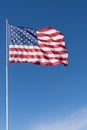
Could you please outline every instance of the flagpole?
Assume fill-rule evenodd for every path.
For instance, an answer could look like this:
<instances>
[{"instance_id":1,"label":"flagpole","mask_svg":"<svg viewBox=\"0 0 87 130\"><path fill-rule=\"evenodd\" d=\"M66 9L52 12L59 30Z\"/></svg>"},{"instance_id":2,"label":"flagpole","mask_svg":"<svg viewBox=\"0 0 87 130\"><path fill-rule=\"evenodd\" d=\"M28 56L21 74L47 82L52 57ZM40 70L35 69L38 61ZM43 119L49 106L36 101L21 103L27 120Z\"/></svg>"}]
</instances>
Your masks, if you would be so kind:
<instances>
[{"instance_id":1,"label":"flagpole","mask_svg":"<svg viewBox=\"0 0 87 130\"><path fill-rule=\"evenodd\" d=\"M8 20L6 18L6 130L9 130L9 121L8 112L9 114L8 109Z\"/></svg>"}]
</instances>

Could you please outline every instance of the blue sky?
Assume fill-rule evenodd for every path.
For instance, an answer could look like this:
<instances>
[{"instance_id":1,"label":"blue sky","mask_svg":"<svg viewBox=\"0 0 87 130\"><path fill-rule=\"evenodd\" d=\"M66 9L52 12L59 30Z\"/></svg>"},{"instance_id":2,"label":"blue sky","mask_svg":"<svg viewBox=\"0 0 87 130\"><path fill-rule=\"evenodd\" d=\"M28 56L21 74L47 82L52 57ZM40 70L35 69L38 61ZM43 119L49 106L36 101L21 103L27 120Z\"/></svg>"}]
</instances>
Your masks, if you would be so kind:
<instances>
[{"instance_id":1,"label":"blue sky","mask_svg":"<svg viewBox=\"0 0 87 130\"><path fill-rule=\"evenodd\" d=\"M62 1L56 0L14 0L16 1L8 0L10 1L1 0L0 9L0 130L5 130L5 58L6 58L5 54L6 42L5 19L8 18L9 24L31 27L37 29L41 29L41 28L50 26L55 28L60 31L64 34L67 48L69 55L69 63L68 67L64 67L63 65L59 65L51 67L45 66L41 66L30 64L9 64L9 130L68 130L87 130L87 57L86 59L87 53L87 16L86 18L87 12L87 0L60 0Z\"/></svg>"}]
</instances>

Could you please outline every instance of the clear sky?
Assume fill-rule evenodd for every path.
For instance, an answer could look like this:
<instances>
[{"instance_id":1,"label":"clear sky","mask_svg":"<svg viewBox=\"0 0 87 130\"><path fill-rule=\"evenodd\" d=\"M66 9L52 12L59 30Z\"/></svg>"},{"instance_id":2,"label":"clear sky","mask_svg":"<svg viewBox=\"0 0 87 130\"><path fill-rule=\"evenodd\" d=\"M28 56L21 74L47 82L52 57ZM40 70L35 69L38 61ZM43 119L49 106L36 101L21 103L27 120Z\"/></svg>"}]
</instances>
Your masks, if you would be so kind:
<instances>
[{"instance_id":1,"label":"clear sky","mask_svg":"<svg viewBox=\"0 0 87 130\"><path fill-rule=\"evenodd\" d=\"M87 1L85 0L27 0L1 0L0 3L0 130L5 130L5 58L6 58L5 54L6 42L5 19L8 18L9 24L17 25L22 26L27 26L32 28L39 29L50 26L55 28L60 31L64 34L67 48L69 55L69 64L67 67L60 65L50 67L46 66L40 66L26 63L20 64L9 64L9 130L87 130L87 57Z\"/></svg>"}]
</instances>

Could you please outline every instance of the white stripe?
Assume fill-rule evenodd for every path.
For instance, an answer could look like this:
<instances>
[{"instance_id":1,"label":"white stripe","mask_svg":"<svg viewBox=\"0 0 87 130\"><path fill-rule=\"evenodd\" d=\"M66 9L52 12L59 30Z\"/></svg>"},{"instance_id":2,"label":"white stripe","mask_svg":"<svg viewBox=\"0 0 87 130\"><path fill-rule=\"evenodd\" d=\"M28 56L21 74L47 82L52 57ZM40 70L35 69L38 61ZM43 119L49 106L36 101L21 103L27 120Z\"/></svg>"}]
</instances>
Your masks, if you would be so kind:
<instances>
[{"instance_id":1,"label":"white stripe","mask_svg":"<svg viewBox=\"0 0 87 130\"><path fill-rule=\"evenodd\" d=\"M54 46L57 45L61 45L65 46L65 42L64 41L62 42L49 42L51 43L47 42L41 42L39 39L38 42L39 44L50 45Z\"/></svg>"},{"instance_id":2,"label":"white stripe","mask_svg":"<svg viewBox=\"0 0 87 130\"><path fill-rule=\"evenodd\" d=\"M68 61L64 60L66 61L63 61L61 62L68 65Z\"/></svg>"},{"instance_id":3,"label":"white stripe","mask_svg":"<svg viewBox=\"0 0 87 130\"><path fill-rule=\"evenodd\" d=\"M58 32L60 32L54 29L52 29L50 30L41 32L37 31L35 32L38 34L52 34Z\"/></svg>"},{"instance_id":4,"label":"white stripe","mask_svg":"<svg viewBox=\"0 0 87 130\"><path fill-rule=\"evenodd\" d=\"M16 45L10 45L9 48L13 48L18 49L18 48L23 49L28 49L32 50L33 49L37 49L39 52L40 50L47 51L65 51L67 50L61 47L55 48L43 47L42 48L35 46L28 46Z\"/></svg>"},{"instance_id":5,"label":"white stripe","mask_svg":"<svg viewBox=\"0 0 87 130\"><path fill-rule=\"evenodd\" d=\"M39 49L39 46L35 46L29 45L30 46L24 45L9 45L9 48L17 48L24 49L22 48L29 49Z\"/></svg>"},{"instance_id":6,"label":"white stripe","mask_svg":"<svg viewBox=\"0 0 87 130\"><path fill-rule=\"evenodd\" d=\"M52 37L53 40L63 39L65 37L63 35L60 35Z\"/></svg>"},{"instance_id":7,"label":"white stripe","mask_svg":"<svg viewBox=\"0 0 87 130\"><path fill-rule=\"evenodd\" d=\"M41 36L43 37L38 36L38 39L41 40L48 40L53 39L54 40L63 39L65 37L62 35L58 35L60 36L50 36L52 37L48 36Z\"/></svg>"},{"instance_id":8,"label":"white stripe","mask_svg":"<svg viewBox=\"0 0 87 130\"><path fill-rule=\"evenodd\" d=\"M54 47L55 45L58 46L56 45L61 45L65 46L65 42L64 41L62 42L49 42L51 43L47 42L41 42L39 39L38 41L38 45L37 46L27 45L9 45L9 48L19 48L32 49L39 49L40 48L39 45L42 44L46 45L50 45Z\"/></svg>"},{"instance_id":9,"label":"white stripe","mask_svg":"<svg viewBox=\"0 0 87 130\"><path fill-rule=\"evenodd\" d=\"M24 52L20 51L9 51L9 55L14 54L21 55L25 55L25 56L29 55L32 56L36 56L37 55L38 56L43 55L41 56L46 56L52 58L64 58L68 57L68 56L67 52L66 54L47 54L40 52L26 52L22 51Z\"/></svg>"}]
</instances>

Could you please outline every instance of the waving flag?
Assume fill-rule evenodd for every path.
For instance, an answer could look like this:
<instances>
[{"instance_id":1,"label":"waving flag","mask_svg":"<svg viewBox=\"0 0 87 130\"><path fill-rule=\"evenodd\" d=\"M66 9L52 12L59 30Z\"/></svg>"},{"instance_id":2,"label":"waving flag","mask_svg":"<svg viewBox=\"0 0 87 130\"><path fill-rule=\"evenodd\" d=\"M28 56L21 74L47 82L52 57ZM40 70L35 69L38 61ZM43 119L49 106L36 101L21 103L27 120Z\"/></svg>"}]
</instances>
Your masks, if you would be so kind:
<instances>
[{"instance_id":1,"label":"waving flag","mask_svg":"<svg viewBox=\"0 0 87 130\"><path fill-rule=\"evenodd\" d=\"M43 65L47 65L51 66L55 65L60 64L68 65L68 54L66 49L65 40L64 42L64 37L61 32L60 32L55 29L50 27L41 29L42 30L37 30L25 27L22 27L9 25L10 31L10 35L9 52L9 61L12 63L20 63L27 62L35 64Z\"/></svg>"}]
</instances>

